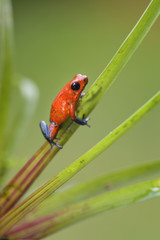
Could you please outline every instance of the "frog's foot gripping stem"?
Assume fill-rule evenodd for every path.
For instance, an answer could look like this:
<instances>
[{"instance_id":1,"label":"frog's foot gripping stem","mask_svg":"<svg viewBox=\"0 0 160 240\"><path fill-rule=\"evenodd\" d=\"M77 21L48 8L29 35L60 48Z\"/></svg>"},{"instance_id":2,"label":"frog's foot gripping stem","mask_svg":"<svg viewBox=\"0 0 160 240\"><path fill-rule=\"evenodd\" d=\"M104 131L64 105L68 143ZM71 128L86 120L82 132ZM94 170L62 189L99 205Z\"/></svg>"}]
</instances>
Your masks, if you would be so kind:
<instances>
[{"instance_id":1,"label":"frog's foot gripping stem","mask_svg":"<svg viewBox=\"0 0 160 240\"><path fill-rule=\"evenodd\" d=\"M61 149L64 147L52 141L49 141L51 148L52 150L52 144L60 148Z\"/></svg>"},{"instance_id":2,"label":"frog's foot gripping stem","mask_svg":"<svg viewBox=\"0 0 160 240\"><path fill-rule=\"evenodd\" d=\"M43 121L40 122L40 127L43 135L45 138L50 144L50 145L52 149L52 144L62 149L63 147L60 145L54 142L50 139L50 135L49 130L47 124ZM60 139L58 138L54 138L58 140Z\"/></svg>"},{"instance_id":3,"label":"frog's foot gripping stem","mask_svg":"<svg viewBox=\"0 0 160 240\"><path fill-rule=\"evenodd\" d=\"M87 125L89 127L91 126L87 123L90 118L91 117L87 117L86 120L83 115L83 119L77 118L75 119L77 120L74 120L77 124L82 125Z\"/></svg>"}]
</instances>

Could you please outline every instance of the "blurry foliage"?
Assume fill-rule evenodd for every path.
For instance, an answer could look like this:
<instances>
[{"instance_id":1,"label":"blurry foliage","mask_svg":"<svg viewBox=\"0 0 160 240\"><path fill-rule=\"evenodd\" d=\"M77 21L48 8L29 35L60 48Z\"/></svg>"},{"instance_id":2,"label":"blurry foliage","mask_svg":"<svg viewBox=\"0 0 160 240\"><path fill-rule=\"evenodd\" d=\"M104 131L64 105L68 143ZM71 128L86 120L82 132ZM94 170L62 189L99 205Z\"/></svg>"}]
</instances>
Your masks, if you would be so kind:
<instances>
[{"instance_id":1,"label":"blurry foliage","mask_svg":"<svg viewBox=\"0 0 160 240\"><path fill-rule=\"evenodd\" d=\"M29 121L33 115L37 104L39 93L37 86L30 80L22 76L17 76L15 69L14 58L14 50L13 31L13 27L12 8L10 0L1 0L0 3L0 154L0 186L2 183L3 177L5 176L9 167L9 162L13 158L12 153L13 149L17 144L19 145Z\"/></svg>"}]
</instances>

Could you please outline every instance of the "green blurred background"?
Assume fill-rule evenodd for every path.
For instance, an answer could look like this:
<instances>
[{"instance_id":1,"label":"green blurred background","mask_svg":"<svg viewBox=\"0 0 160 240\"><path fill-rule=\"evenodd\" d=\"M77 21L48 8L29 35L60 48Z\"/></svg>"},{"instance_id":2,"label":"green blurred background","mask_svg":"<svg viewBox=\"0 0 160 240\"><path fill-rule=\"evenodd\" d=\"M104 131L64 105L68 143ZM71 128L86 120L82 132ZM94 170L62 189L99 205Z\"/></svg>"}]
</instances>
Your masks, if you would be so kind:
<instances>
[{"instance_id":1,"label":"green blurred background","mask_svg":"<svg viewBox=\"0 0 160 240\"><path fill-rule=\"evenodd\" d=\"M105 67L148 5L149 1L141 0L130 1L124 0L119 1L89 0L76 1L32 0L14 0L13 4L15 39L15 46L16 70L33 80L37 85L40 91L40 98L37 110L22 141L20 148L16 151L15 156L19 158L25 159L22 164L45 142L39 128L39 122L44 119L48 124L51 103L57 94L63 87L77 73L86 74L89 79L87 90ZM159 64L160 48L160 25L159 18L143 42L103 99L91 114L91 128L81 127L77 131L46 169L29 190L31 192L48 180L71 163L78 157L84 153L124 120L153 95L157 92L160 86L159 74L160 70ZM159 225L160 199L157 198L93 217L69 227L48 238L58 240L79 239L121 239L126 240L143 239L147 240L154 239L160 239ZM112 171L160 159L160 106L158 106L139 123L92 163L83 170L62 188L66 188ZM10 172L10 177L18 170L19 166Z\"/></svg>"}]
</instances>

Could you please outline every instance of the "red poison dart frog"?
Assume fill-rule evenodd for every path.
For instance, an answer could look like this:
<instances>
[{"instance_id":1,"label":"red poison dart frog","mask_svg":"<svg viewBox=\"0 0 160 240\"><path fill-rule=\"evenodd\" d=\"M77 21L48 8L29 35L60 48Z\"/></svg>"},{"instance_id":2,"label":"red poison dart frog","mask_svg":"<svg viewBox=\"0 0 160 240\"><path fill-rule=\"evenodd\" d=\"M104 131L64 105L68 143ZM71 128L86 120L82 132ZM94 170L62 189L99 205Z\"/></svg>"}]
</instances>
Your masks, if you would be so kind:
<instances>
[{"instance_id":1,"label":"red poison dart frog","mask_svg":"<svg viewBox=\"0 0 160 240\"><path fill-rule=\"evenodd\" d=\"M86 125L90 127L87 123L87 122L90 118L89 117L85 119L85 118L81 119L76 117L75 114L76 104L78 103L79 99L79 98L83 96L82 92L88 82L88 77L84 75L78 74L73 78L74 79L65 85L65 86L59 93L53 102L51 107L50 116L50 124L48 128L47 124L44 121L40 122L40 127L43 134L46 139L50 144L52 149L52 144L56 145L57 147L61 148L63 147L59 145L52 140L57 139L56 136L58 132L60 126L70 115L72 120L81 125Z\"/></svg>"}]
</instances>

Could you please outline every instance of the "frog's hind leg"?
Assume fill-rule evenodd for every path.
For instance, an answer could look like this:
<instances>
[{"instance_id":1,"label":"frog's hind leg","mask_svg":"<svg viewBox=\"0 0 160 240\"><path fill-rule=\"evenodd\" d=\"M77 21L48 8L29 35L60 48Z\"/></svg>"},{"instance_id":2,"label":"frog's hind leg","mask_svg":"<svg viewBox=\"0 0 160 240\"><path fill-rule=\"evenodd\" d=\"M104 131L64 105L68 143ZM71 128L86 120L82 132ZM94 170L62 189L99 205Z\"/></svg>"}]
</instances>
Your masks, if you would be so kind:
<instances>
[{"instance_id":1,"label":"frog's hind leg","mask_svg":"<svg viewBox=\"0 0 160 240\"><path fill-rule=\"evenodd\" d=\"M50 142L49 135L49 130L47 124L46 125L45 121L41 121L40 124L40 126L42 133L46 140Z\"/></svg>"},{"instance_id":2,"label":"frog's hind leg","mask_svg":"<svg viewBox=\"0 0 160 240\"><path fill-rule=\"evenodd\" d=\"M49 143L50 143L51 149L53 145L54 145L62 149L63 147L60 145L52 141L50 135L51 135L50 132L49 128L45 122L46 121L41 121L40 123L40 127L43 135L45 138ZM53 138L59 140L59 138L55 138L57 137Z\"/></svg>"}]
</instances>

